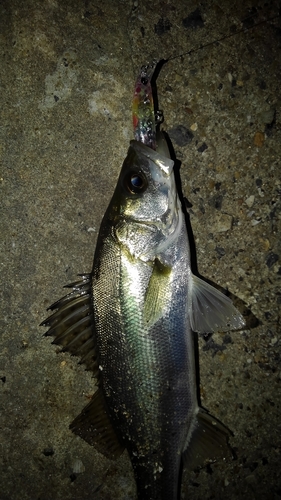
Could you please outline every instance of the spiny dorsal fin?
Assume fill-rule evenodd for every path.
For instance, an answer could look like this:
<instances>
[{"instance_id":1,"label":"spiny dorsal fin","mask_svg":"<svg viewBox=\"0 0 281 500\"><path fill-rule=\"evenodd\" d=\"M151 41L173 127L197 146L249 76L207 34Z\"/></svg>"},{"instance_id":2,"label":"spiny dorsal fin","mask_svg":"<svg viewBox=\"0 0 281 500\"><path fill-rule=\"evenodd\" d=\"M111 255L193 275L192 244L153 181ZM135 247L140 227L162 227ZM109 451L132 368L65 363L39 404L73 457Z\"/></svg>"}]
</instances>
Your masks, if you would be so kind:
<instances>
[{"instance_id":1,"label":"spiny dorsal fin","mask_svg":"<svg viewBox=\"0 0 281 500\"><path fill-rule=\"evenodd\" d=\"M100 389L98 389L93 396L91 401L82 411L70 425L70 429L77 435L96 448L97 450L108 458L115 459L121 455L125 448L117 436L112 425L108 415L104 398Z\"/></svg>"},{"instance_id":2,"label":"spiny dorsal fin","mask_svg":"<svg viewBox=\"0 0 281 500\"><path fill-rule=\"evenodd\" d=\"M86 364L86 369L93 371L94 376L98 376L98 359L94 331L94 321L91 306L91 275L83 275L81 280L66 287L74 289L71 292L50 306L49 310L55 311L52 315L41 323L41 325L50 327L45 335L55 337L53 343L63 347L63 351L67 351L74 355L80 357L80 363Z\"/></svg>"},{"instance_id":3,"label":"spiny dorsal fin","mask_svg":"<svg viewBox=\"0 0 281 500\"><path fill-rule=\"evenodd\" d=\"M192 330L199 333L211 333L217 331L227 331L239 329L246 325L242 316L234 306L231 300L225 295L195 275L191 275L189 283L189 302L188 306L190 322Z\"/></svg>"},{"instance_id":4,"label":"spiny dorsal fin","mask_svg":"<svg viewBox=\"0 0 281 500\"><path fill-rule=\"evenodd\" d=\"M228 439L232 434L230 430L204 410L201 407L197 415L197 420L189 441L183 455L183 459L186 466L191 470L199 466L203 466L206 460L213 460L219 458L229 457L231 453L231 450L228 444Z\"/></svg>"}]
</instances>

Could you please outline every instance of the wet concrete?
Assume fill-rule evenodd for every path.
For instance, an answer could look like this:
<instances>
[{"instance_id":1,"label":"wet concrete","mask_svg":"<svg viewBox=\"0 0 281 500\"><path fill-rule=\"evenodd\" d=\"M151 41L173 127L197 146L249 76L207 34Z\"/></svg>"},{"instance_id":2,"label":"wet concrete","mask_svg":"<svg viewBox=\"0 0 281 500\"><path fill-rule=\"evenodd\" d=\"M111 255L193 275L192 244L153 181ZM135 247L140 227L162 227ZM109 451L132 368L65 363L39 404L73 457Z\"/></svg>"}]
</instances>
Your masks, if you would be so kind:
<instances>
[{"instance_id":1,"label":"wet concrete","mask_svg":"<svg viewBox=\"0 0 281 500\"><path fill-rule=\"evenodd\" d=\"M198 269L201 274L229 291L243 310L247 307L252 311L245 330L224 335L215 334L209 342L199 338L201 403L234 431L231 443L236 452L236 460L216 463L195 472L183 472L182 498L203 499L280 499L281 495L280 460L280 393L281 375L280 352L280 231L280 18L250 30L252 24L277 15L278 2L236 2L164 2L130 2L105 0L101 5L92 2L14 1L0 3L1 85L1 271L2 289L0 385L1 389L1 455L0 500L48 499L81 500L135 499L135 488L130 463L126 454L115 462L110 462L68 430L69 424L88 401L95 388L95 381L73 357L59 353L38 325L46 316L46 307L62 295L62 285L75 280L77 273L90 271L100 221L114 188L120 167L132 136L131 103L134 82L140 66L152 59L180 54L244 28L243 32L188 55L172 60L163 67L157 81L159 104L165 115L164 130L170 131L177 157L181 163L182 191L192 205L189 212L196 248ZM197 16L189 17L198 8Z\"/></svg>"}]
</instances>

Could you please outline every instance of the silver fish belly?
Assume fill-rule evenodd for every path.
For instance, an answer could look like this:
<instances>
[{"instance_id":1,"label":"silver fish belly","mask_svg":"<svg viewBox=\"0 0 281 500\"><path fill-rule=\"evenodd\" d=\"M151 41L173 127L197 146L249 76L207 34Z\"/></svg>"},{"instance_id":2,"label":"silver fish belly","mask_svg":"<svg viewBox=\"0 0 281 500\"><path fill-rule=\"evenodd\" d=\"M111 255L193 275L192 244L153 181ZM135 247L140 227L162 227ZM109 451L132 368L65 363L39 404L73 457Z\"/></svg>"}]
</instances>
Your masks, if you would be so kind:
<instances>
[{"instance_id":1,"label":"silver fish belly","mask_svg":"<svg viewBox=\"0 0 281 500\"><path fill-rule=\"evenodd\" d=\"M132 141L122 168L115 192L103 220L96 249L92 273L73 286L73 291L50 308L57 311L42 324L50 327L48 334L55 336L54 342L63 345L64 349L80 356L98 378L99 388L92 400L71 425L71 429L107 456L115 458L127 447L134 470L138 500L176 500L179 494L180 468L184 459L190 467L200 464L204 459L214 457L216 447L223 456L226 452L229 432L226 428L198 406L193 340L193 331L204 332L241 328L244 324L243 319L227 297L194 275L191 270L187 230L175 183L172 160L168 157L166 148L157 152L136 141Z\"/></svg>"}]
</instances>

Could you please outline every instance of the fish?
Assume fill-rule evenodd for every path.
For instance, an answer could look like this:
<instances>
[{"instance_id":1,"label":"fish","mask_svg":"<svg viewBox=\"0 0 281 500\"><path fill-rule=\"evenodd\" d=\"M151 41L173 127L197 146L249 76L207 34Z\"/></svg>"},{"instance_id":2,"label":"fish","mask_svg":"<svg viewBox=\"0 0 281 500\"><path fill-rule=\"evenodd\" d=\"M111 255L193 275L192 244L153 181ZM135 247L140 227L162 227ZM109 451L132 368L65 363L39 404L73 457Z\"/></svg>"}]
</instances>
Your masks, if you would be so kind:
<instances>
[{"instance_id":1,"label":"fish","mask_svg":"<svg viewBox=\"0 0 281 500\"><path fill-rule=\"evenodd\" d=\"M229 298L192 272L188 232L174 172L174 164L165 136L154 123L151 81L155 63L142 68L136 82L133 103L133 125L136 138L131 141L111 200L101 223L91 273L80 275L80 280L67 286L72 290L48 308L53 313L41 324L49 328L45 335L54 337L53 343L62 346L63 350L79 357L97 379L98 388L88 404L69 426L72 431L109 458L116 459L126 448L131 461L139 500L175 500L179 499L182 465L193 468L217 456L226 457L229 453L228 439L232 432L199 405L194 350L194 332L203 333L241 329L245 324L242 316Z\"/></svg>"}]
</instances>

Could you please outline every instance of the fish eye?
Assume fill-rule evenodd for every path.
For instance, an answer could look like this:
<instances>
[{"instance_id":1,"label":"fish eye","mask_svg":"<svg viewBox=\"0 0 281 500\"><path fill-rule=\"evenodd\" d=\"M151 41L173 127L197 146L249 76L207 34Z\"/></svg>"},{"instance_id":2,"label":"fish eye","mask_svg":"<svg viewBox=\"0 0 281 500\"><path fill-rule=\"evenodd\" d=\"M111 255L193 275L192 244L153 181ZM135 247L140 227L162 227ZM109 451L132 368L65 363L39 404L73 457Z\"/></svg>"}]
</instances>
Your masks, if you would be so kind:
<instances>
[{"instance_id":1,"label":"fish eye","mask_svg":"<svg viewBox=\"0 0 281 500\"><path fill-rule=\"evenodd\" d=\"M147 187L147 181L144 175L140 172L129 172L125 179L125 184L128 190L133 194L139 194L145 191Z\"/></svg>"}]
</instances>

